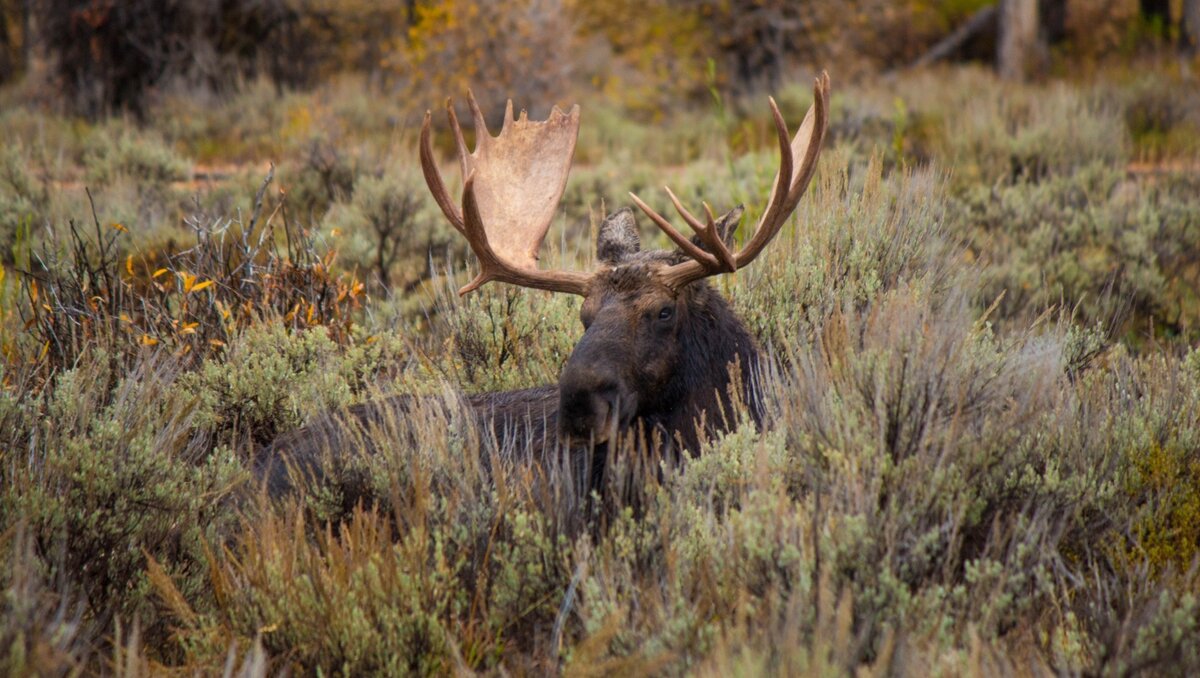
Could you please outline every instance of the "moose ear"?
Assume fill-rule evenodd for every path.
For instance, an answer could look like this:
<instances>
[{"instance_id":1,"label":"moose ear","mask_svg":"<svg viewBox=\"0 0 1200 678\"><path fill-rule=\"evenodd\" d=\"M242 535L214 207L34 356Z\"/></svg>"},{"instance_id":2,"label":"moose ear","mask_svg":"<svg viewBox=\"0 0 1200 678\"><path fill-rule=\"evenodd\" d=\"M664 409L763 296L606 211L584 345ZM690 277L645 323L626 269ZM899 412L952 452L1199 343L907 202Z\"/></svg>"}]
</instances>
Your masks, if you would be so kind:
<instances>
[{"instance_id":1,"label":"moose ear","mask_svg":"<svg viewBox=\"0 0 1200 678\"><path fill-rule=\"evenodd\" d=\"M636 221L632 209L627 206L608 216L600 226L597 241L597 256L600 261L609 265L616 265L629 256L640 250L640 237Z\"/></svg>"},{"instance_id":2,"label":"moose ear","mask_svg":"<svg viewBox=\"0 0 1200 678\"><path fill-rule=\"evenodd\" d=\"M721 239L727 247L732 248L734 245L734 237L744 211L744 205L738 205L722 216L716 219L715 223L717 231ZM707 245L700 239L698 235L693 235L691 241L700 248L708 251Z\"/></svg>"}]
</instances>

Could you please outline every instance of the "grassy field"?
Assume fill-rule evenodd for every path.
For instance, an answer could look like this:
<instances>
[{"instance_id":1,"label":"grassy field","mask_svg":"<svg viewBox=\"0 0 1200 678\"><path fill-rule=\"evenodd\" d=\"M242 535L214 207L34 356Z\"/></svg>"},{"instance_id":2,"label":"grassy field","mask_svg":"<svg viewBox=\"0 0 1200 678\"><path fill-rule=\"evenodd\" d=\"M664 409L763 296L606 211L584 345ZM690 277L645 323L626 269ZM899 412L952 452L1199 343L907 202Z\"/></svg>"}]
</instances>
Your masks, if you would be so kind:
<instances>
[{"instance_id":1,"label":"grassy field","mask_svg":"<svg viewBox=\"0 0 1200 678\"><path fill-rule=\"evenodd\" d=\"M442 101L394 101L349 78L300 95L257 85L221 101L166 96L144 119L88 123L25 106L18 92L0 93L0 591L0 670L11 675L190 673L235 675L489 672L611 674L1193 673L1200 670L1200 156L1200 88L1161 66L1024 86L1002 85L983 69L943 69L834 86L832 129L817 177L792 222L751 268L716 282L770 352L768 427L746 424L679 466L618 454L603 501L585 502L560 467L512 462L467 425L458 394L552 383L580 333L577 299L493 285L459 300L453 293L474 263L426 193L415 153L420 114ZM745 205L754 224L776 167L767 101L714 97L710 107L649 114L584 97L579 150L546 260L587 268L598 219L634 191L666 211L665 182L688 204ZM259 446L321 413L395 392L430 394L426 412L371 432L388 456L345 452L344 475L276 504L259 495L249 470ZM776 97L793 128L811 101L803 82ZM440 120L438 144L448 161L452 142ZM348 506L348 483L370 500ZM516 102L543 116L550 102Z\"/></svg>"}]
</instances>

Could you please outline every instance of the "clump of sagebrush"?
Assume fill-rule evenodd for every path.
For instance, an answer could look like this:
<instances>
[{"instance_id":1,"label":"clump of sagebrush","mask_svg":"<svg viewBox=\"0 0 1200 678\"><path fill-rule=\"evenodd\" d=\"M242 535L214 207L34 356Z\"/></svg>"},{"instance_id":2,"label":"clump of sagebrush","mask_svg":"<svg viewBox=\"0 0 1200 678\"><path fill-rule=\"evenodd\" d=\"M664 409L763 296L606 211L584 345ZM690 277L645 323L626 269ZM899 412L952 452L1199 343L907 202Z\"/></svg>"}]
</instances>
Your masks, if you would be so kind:
<instances>
[{"instance_id":1,"label":"clump of sagebrush","mask_svg":"<svg viewBox=\"0 0 1200 678\"><path fill-rule=\"evenodd\" d=\"M23 524L8 525L0 541L0 645L4 650L0 655L0 671L5 675L76 675L83 672L90 653L89 640L80 624L82 607L74 600L65 579L60 578L58 588L50 580L45 562L39 558L28 530Z\"/></svg>"},{"instance_id":2,"label":"clump of sagebrush","mask_svg":"<svg viewBox=\"0 0 1200 678\"><path fill-rule=\"evenodd\" d=\"M1155 71L1139 73L1133 82L1110 85L1097 86L1099 94L1112 102L1121 110L1135 149L1140 155L1152 158L1173 157L1190 158L1200 152L1200 93L1177 75Z\"/></svg>"},{"instance_id":3,"label":"clump of sagebrush","mask_svg":"<svg viewBox=\"0 0 1200 678\"><path fill-rule=\"evenodd\" d=\"M429 336L422 340L430 359L424 364L429 375L456 385L469 393L532 387L555 383L562 367L583 332L578 317L579 301L571 296L495 285L486 286L468 296L458 297L454 279L447 277L438 282Z\"/></svg>"},{"instance_id":4,"label":"clump of sagebrush","mask_svg":"<svg viewBox=\"0 0 1200 678\"><path fill-rule=\"evenodd\" d=\"M12 250L22 229L29 229L46 206L49 198L44 186L39 187L27 164L27 158L19 142L0 148L0 261L12 264Z\"/></svg>"},{"instance_id":5,"label":"clump of sagebrush","mask_svg":"<svg viewBox=\"0 0 1200 678\"><path fill-rule=\"evenodd\" d=\"M154 131L137 127L118 119L114 122L93 128L85 141L82 160L88 181L94 185L105 185L120 177L128 177L147 190L163 188L171 182L186 179L191 171L190 163L179 155Z\"/></svg>"},{"instance_id":6,"label":"clump of sagebrush","mask_svg":"<svg viewBox=\"0 0 1200 678\"><path fill-rule=\"evenodd\" d=\"M139 618L163 660L174 655L165 626L152 597L145 567L147 553L162 565L187 595L198 598L206 544L220 543L234 517L222 500L243 480L241 461L228 449L206 447L193 433L195 401L176 385L177 367L171 360L148 359L119 372L106 354L95 350L81 356L80 367L59 373L40 398L27 396L5 406L0 472L0 534L22 525L32 543L33 566L52 582L60 578L82 599L81 635L97 639L110 631L114 618Z\"/></svg>"},{"instance_id":7,"label":"clump of sagebrush","mask_svg":"<svg viewBox=\"0 0 1200 678\"><path fill-rule=\"evenodd\" d=\"M345 407L363 397L369 385L403 369L403 344L388 338L369 337L359 332L352 343L338 344L323 327L292 330L277 322L268 322L242 330L223 350L180 378L179 386L196 398L197 406L194 422L225 444L244 443L263 444L281 434L299 427L316 414Z\"/></svg>"},{"instance_id":8,"label":"clump of sagebrush","mask_svg":"<svg viewBox=\"0 0 1200 678\"><path fill-rule=\"evenodd\" d=\"M1128 179L1124 170L1095 163L1072 173L1055 175L1038 183L1020 182L1008 185L965 188L949 201L949 228L966 239L971 255L990 264L981 269L980 288L984 298L1005 295L998 309L1001 317L1033 317L1054 304L1068 305L1083 324L1112 323L1113 329L1143 332L1149 327L1166 336L1192 337L1200 327L1200 281L1191 263L1200 255L1200 202L1197 198L1197 183L1184 177L1167 177L1154 183L1141 183Z\"/></svg>"},{"instance_id":9,"label":"clump of sagebrush","mask_svg":"<svg viewBox=\"0 0 1200 678\"><path fill-rule=\"evenodd\" d=\"M1121 166L1130 157L1130 135L1123 117L1124 107L1116 98L1065 83L1018 85L1000 81L991 71L973 68L915 70L892 79L849 87L834 103L831 137L862 154L881 153L891 164L932 164L950 172L949 179L955 189L972 185L1025 180L1036 181L1098 162ZM803 89L785 90L780 100L803 99Z\"/></svg>"},{"instance_id":10,"label":"clump of sagebrush","mask_svg":"<svg viewBox=\"0 0 1200 678\"><path fill-rule=\"evenodd\" d=\"M221 591L217 609L208 615L189 606L179 613L186 638L253 638L260 633L266 651L295 666L346 675L374 672L442 673L454 669L489 669L502 663L515 667L546 650L550 629L569 575L569 542L549 505L559 480L497 455L487 459L485 443L463 421L469 416L453 397L416 403L412 418L386 419L359 433L389 453L359 460L377 491L378 503L352 510L335 525L310 524L301 499L245 520L235 544L209 562L212 589ZM196 601L163 579L159 591L170 599ZM206 649L198 642L193 661L222 647Z\"/></svg>"},{"instance_id":11,"label":"clump of sagebrush","mask_svg":"<svg viewBox=\"0 0 1200 678\"><path fill-rule=\"evenodd\" d=\"M956 249L943 224L946 196L945 181L933 170L885 173L878 156L863 167L835 150L827 156L816 181L797 211L793 227L784 228L775 243L755 265L738 274L738 281L729 290L739 314L759 338L781 348L813 339L830 314L848 308L861 308L883 290L910 285L935 296L963 280ZM753 227L753 214L743 221L744 238Z\"/></svg>"},{"instance_id":12,"label":"clump of sagebrush","mask_svg":"<svg viewBox=\"0 0 1200 678\"><path fill-rule=\"evenodd\" d=\"M340 147L338 141L316 136L307 141L293 166L295 170L295 176L287 180L286 184L291 200L302 215L315 220L323 216L333 203L350 199L355 190L355 185L363 173L357 158Z\"/></svg>"},{"instance_id":13,"label":"clump of sagebrush","mask_svg":"<svg viewBox=\"0 0 1200 678\"><path fill-rule=\"evenodd\" d=\"M465 253L462 239L449 228L437 207L425 198L426 190L423 180L414 162L390 163L378 173L361 177L355 182L352 194L334 203L321 222L322 233L339 252L339 264L346 269L356 269L379 290L393 290L398 294L406 293L431 276L430 266L431 256L452 249L457 254Z\"/></svg>"}]
</instances>

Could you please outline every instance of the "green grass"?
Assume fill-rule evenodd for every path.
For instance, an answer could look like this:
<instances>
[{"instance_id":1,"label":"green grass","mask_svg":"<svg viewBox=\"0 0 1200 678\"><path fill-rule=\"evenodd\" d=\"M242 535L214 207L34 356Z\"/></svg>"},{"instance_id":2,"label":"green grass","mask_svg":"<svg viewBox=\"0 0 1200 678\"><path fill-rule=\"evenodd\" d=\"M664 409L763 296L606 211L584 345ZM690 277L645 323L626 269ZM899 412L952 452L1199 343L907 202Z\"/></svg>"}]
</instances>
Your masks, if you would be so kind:
<instances>
[{"instance_id":1,"label":"green grass","mask_svg":"<svg viewBox=\"0 0 1200 678\"><path fill-rule=\"evenodd\" d=\"M942 70L836 90L830 144L809 194L769 251L747 270L716 282L774 358L764 379L769 425L743 424L679 465L623 450L598 503L577 496L567 466L515 462L468 425L460 394L552 383L581 332L577 299L493 286L460 300L466 251L427 198L415 167L413 116L426 102L375 107L351 82L279 98L260 87L201 108L168 99L143 128L117 120L93 127L6 110L0 128L23 138L0 154L0 233L19 247L0 284L0 671L10 674L302 671L341 675L468 672L607 674L1001 673L1030 669L1111 674L1200 670L1200 586L1194 566L1200 541L1200 207L1194 170L1192 96L1157 76L1147 84L1101 81L1006 87L983 73ZM703 198L719 209L745 201L753 225L777 162L762 101L728 103L726 124L711 110L682 111L659 126L585 100L578 165L546 245L547 266L588 267L599 212L623 206L631 189L665 211L664 182L691 204ZM383 456L347 451L326 480L276 505L258 496L251 470L258 445L326 411L398 392L430 395L415 413L360 432ZM214 185L181 181L197 165L232 164L234 175ZM811 96L801 87L778 97L794 126ZM257 213L253 203L268 156L280 171ZM1175 162L1159 173L1129 172L1131 159ZM266 236L261 244L239 244L252 219ZM95 194L101 249L81 181Z\"/></svg>"}]
</instances>

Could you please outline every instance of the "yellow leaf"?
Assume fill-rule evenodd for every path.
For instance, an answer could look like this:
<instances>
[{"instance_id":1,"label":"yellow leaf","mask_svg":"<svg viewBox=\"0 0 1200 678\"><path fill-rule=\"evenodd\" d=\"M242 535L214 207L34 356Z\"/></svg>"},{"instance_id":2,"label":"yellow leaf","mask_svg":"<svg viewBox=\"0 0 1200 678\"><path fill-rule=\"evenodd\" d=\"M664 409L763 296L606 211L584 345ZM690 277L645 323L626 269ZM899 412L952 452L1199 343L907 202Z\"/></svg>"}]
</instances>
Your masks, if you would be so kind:
<instances>
[{"instance_id":1,"label":"yellow leaf","mask_svg":"<svg viewBox=\"0 0 1200 678\"><path fill-rule=\"evenodd\" d=\"M194 286L196 277L190 273L184 272L180 272L179 275L181 277L184 287L184 292L189 293Z\"/></svg>"},{"instance_id":2,"label":"yellow leaf","mask_svg":"<svg viewBox=\"0 0 1200 678\"><path fill-rule=\"evenodd\" d=\"M153 346L158 344L159 340L155 338L148 335L143 335L141 338L141 344L148 346Z\"/></svg>"},{"instance_id":3,"label":"yellow leaf","mask_svg":"<svg viewBox=\"0 0 1200 678\"><path fill-rule=\"evenodd\" d=\"M222 347L226 344L224 342L218 339L211 339L207 341L211 346L218 347Z\"/></svg>"},{"instance_id":4,"label":"yellow leaf","mask_svg":"<svg viewBox=\"0 0 1200 678\"><path fill-rule=\"evenodd\" d=\"M122 313L119 317L121 321L128 323L132 322L130 317L126 314Z\"/></svg>"},{"instance_id":5,"label":"yellow leaf","mask_svg":"<svg viewBox=\"0 0 1200 678\"><path fill-rule=\"evenodd\" d=\"M337 228L333 228L331 231L331 237L337 237L342 233L341 229Z\"/></svg>"},{"instance_id":6,"label":"yellow leaf","mask_svg":"<svg viewBox=\"0 0 1200 678\"><path fill-rule=\"evenodd\" d=\"M126 270L129 276L133 277L133 255L131 254L127 256L126 265Z\"/></svg>"},{"instance_id":7,"label":"yellow leaf","mask_svg":"<svg viewBox=\"0 0 1200 678\"><path fill-rule=\"evenodd\" d=\"M197 292L202 290L214 284L214 280L206 280L193 286L190 291L193 292Z\"/></svg>"},{"instance_id":8,"label":"yellow leaf","mask_svg":"<svg viewBox=\"0 0 1200 678\"><path fill-rule=\"evenodd\" d=\"M48 353L50 342L46 341L43 346L38 359L39 360L43 359Z\"/></svg>"},{"instance_id":9,"label":"yellow leaf","mask_svg":"<svg viewBox=\"0 0 1200 678\"><path fill-rule=\"evenodd\" d=\"M114 223L110 225L116 230L123 233L127 233L127 228L123 224L119 223Z\"/></svg>"},{"instance_id":10,"label":"yellow leaf","mask_svg":"<svg viewBox=\"0 0 1200 678\"><path fill-rule=\"evenodd\" d=\"M157 278L164 274L168 272L168 269L164 268L160 268L152 274L152 278Z\"/></svg>"}]
</instances>

